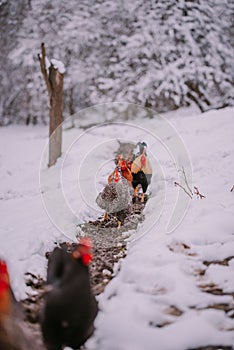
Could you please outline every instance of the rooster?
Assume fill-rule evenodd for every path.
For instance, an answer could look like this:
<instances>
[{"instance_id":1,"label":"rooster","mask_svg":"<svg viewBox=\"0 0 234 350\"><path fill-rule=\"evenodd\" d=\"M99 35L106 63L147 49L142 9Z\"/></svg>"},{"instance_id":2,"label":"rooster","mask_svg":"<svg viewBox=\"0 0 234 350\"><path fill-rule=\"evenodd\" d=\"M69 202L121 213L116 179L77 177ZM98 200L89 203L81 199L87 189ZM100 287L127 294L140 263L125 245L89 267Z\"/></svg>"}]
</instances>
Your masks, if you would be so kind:
<instances>
[{"instance_id":1,"label":"rooster","mask_svg":"<svg viewBox=\"0 0 234 350\"><path fill-rule=\"evenodd\" d=\"M150 163L147 157L146 151L145 149L147 146L145 142L140 142L137 144L139 147L139 151L133 160L131 166L131 170L133 178L132 183L132 185L134 189L134 198L136 198L138 190L138 186L141 185L142 189L141 203L142 202L144 202L144 196L149 184L151 183L152 172L152 168Z\"/></svg>"},{"instance_id":2,"label":"rooster","mask_svg":"<svg viewBox=\"0 0 234 350\"><path fill-rule=\"evenodd\" d=\"M47 274L47 282L51 289L45 296L45 304L42 312L41 321L41 328L45 344L48 350L61 350L65 345L76 349L80 347L89 337L93 333L94 327L93 325L98 309L96 300L91 291L89 271L88 266L92 258L91 249L92 247L89 238L82 238L79 243L72 253L68 253L65 249L55 248L49 259Z\"/></svg>"},{"instance_id":3,"label":"rooster","mask_svg":"<svg viewBox=\"0 0 234 350\"><path fill-rule=\"evenodd\" d=\"M125 159L123 159L123 155L118 155L116 162L117 166L120 167L121 173L122 176L128 181L129 185L131 185L133 178L131 171ZM108 183L109 185L112 181L115 175L116 171L116 169L109 175L108 179Z\"/></svg>"},{"instance_id":4,"label":"rooster","mask_svg":"<svg viewBox=\"0 0 234 350\"><path fill-rule=\"evenodd\" d=\"M108 219L108 214L111 213L117 218L118 224L118 230L121 226L123 224L126 212L130 205L131 200L130 191L129 185L127 180L122 176L121 167L117 166L112 174L108 178L108 184L104 188L102 192L96 197L96 202L100 208L106 211L103 221Z\"/></svg>"},{"instance_id":5,"label":"rooster","mask_svg":"<svg viewBox=\"0 0 234 350\"><path fill-rule=\"evenodd\" d=\"M9 315L11 307L11 298L10 283L8 271L6 263L2 260L0 260L0 322L1 326L3 322L5 318Z\"/></svg>"},{"instance_id":6,"label":"rooster","mask_svg":"<svg viewBox=\"0 0 234 350\"><path fill-rule=\"evenodd\" d=\"M10 349L11 341L8 333L9 333L7 329L7 325L11 312L11 297L10 284L8 272L6 264L4 261L0 260L0 348L3 349Z\"/></svg>"},{"instance_id":7,"label":"rooster","mask_svg":"<svg viewBox=\"0 0 234 350\"><path fill-rule=\"evenodd\" d=\"M123 158L119 160L119 163L118 163L121 169L121 172L124 178L128 181L128 182L130 186L133 180L133 177L130 169L129 168L129 167L126 161Z\"/></svg>"},{"instance_id":8,"label":"rooster","mask_svg":"<svg viewBox=\"0 0 234 350\"><path fill-rule=\"evenodd\" d=\"M37 350L41 349L38 344L33 341L24 324L23 319L23 313L18 302L16 300L10 285L10 280L9 276L6 262L0 259L0 350L20 350L31 349Z\"/></svg>"}]
</instances>

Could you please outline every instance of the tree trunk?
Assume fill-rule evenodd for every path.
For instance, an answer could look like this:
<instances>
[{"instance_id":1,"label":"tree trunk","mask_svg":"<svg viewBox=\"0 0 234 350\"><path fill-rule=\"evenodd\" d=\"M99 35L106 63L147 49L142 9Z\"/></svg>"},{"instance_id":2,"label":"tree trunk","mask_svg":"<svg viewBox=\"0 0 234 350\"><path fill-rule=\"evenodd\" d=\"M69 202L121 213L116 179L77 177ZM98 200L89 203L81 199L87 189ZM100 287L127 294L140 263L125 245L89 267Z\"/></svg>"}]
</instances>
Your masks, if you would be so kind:
<instances>
[{"instance_id":1,"label":"tree trunk","mask_svg":"<svg viewBox=\"0 0 234 350\"><path fill-rule=\"evenodd\" d=\"M62 115L63 107L63 73L61 73L57 67L56 69L50 61L49 75L47 71L46 64L46 56L44 44L42 42L41 47L41 55L38 55L38 57L40 64L43 77L45 81L50 100L50 116L49 139L49 161L48 165L49 167L55 164L57 160L57 158L61 156L62 142L62 123L63 119Z\"/></svg>"},{"instance_id":2,"label":"tree trunk","mask_svg":"<svg viewBox=\"0 0 234 350\"><path fill-rule=\"evenodd\" d=\"M49 144L49 162L48 166L51 166L55 164L57 159L61 156L62 142L62 123L63 119L62 115L63 105L63 75L57 69L56 70L52 64L49 69L49 80L51 85L50 108L50 118L49 137L50 135Z\"/></svg>"}]
</instances>

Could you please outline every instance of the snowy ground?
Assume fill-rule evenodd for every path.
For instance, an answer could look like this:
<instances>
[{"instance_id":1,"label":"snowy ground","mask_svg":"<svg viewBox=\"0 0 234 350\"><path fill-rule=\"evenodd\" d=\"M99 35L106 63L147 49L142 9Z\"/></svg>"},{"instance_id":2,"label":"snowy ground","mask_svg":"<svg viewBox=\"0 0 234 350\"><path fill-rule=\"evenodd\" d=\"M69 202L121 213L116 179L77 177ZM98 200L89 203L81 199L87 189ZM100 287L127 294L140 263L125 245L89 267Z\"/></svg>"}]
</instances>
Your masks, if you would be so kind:
<instances>
[{"instance_id":1,"label":"snowy ground","mask_svg":"<svg viewBox=\"0 0 234 350\"><path fill-rule=\"evenodd\" d=\"M27 290L24 283L24 272L29 271L45 276L46 266L45 252L51 249L55 240L64 239L61 230L70 238L76 233L76 225L99 216L100 212L95 204L95 196L102 187L109 172L113 167L113 154L118 145L116 139L135 142L143 140L148 143L149 154L154 170L150 199L145 209L146 219L128 239L128 255L121 263L121 270L99 297L100 311L95 323L97 331L87 344L88 350L98 349L107 350L183 350L210 345L232 346L234 342L233 296L234 290L234 230L233 221L234 205L232 188L234 184L232 157L234 148L233 127L233 109L228 108L199 115L185 115L179 111L166 117L178 132L170 135L162 134L160 143L157 136L161 133L157 120L137 118L131 125L124 124L108 125L87 130L84 134L81 129L65 130L64 135L64 155L53 169L47 169L44 157L40 163L47 138L47 128L14 126L0 129L0 153L1 187L0 191L1 237L0 255L8 260L14 292L19 299L25 297ZM177 221L181 220L189 201L189 208L180 225L170 235L167 228L178 196L178 187L174 187L174 181L182 183L171 156L178 141L178 135L182 138L191 159L193 171L193 184L207 197L201 200L194 195L191 201L184 191L180 190L181 212ZM183 157L176 162L186 170L189 179L189 165ZM40 190L47 210L47 214L43 205ZM41 181L41 190L39 186L39 172ZM60 231L52 223L56 224Z\"/></svg>"}]
</instances>

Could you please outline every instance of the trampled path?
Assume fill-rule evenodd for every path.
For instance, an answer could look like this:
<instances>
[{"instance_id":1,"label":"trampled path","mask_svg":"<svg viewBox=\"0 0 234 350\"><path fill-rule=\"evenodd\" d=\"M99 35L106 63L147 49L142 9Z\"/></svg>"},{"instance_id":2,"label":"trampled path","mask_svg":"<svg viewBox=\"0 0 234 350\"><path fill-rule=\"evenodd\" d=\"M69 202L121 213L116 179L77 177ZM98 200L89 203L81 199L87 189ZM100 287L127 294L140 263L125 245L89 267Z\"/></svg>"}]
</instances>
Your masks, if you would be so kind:
<instances>
[{"instance_id":1,"label":"trampled path","mask_svg":"<svg viewBox=\"0 0 234 350\"><path fill-rule=\"evenodd\" d=\"M145 203L141 203L140 200L135 202L129 209L123 225L119 231L117 228L117 220L111 213L107 222L103 222L101 217L94 221L90 221L79 226L79 230L80 234L90 236L92 240L94 248L93 251L93 260L90 266L91 286L95 295L97 295L104 291L105 287L116 274L118 271L119 265L119 261L126 256L127 246L127 240L131 234L127 232L136 229L138 223L144 220L143 210L147 201L147 195L145 198ZM32 294L27 297L26 299L21 301L23 307L25 312L27 326L32 329L32 331L38 339L42 347L42 343L39 325L39 313L42 305L45 280L40 276L29 273L26 276L26 284L32 288ZM133 149L135 145L126 143L127 144L120 143L116 155L121 153L125 158ZM62 246L69 252L73 249L76 243L65 242L55 242L55 246ZM47 259L52 252L46 252Z\"/></svg>"},{"instance_id":2,"label":"trampled path","mask_svg":"<svg viewBox=\"0 0 234 350\"><path fill-rule=\"evenodd\" d=\"M94 258L90 267L91 281L93 292L97 295L103 292L105 287L118 272L120 266L119 262L127 255L127 242L132 230L135 230L139 222L144 221L144 204L138 202L133 204L122 228L118 232L116 219L111 214L107 223L101 221L102 217L97 220L88 222L80 225L79 232L92 237L94 248ZM38 323L38 313L42 300L41 296L43 292L44 280L38 276L32 276L31 274L27 276L27 284L31 286L36 293L29 296L26 300L22 301L27 317L26 323L28 323L36 337L40 337L40 333ZM204 268L196 271L196 276L197 286L205 293L216 295L229 295L234 297L234 293L228 294L214 284L208 284L202 281L207 268L211 265L222 265L226 266L233 257L233 255L223 260L209 261L203 261ZM196 255L188 244L177 244L171 244L169 248L171 252L178 253L188 256L189 259L196 259ZM234 318L234 307L233 303L215 303L207 306L203 309L209 309L222 310L227 314L229 318ZM231 350L232 346L223 346L220 344L209 346L205 346L186 350ZM133 145L129 144L120 144L120 147L116 153L123 153L125 157L132 149ZM183 315L183 311L175 307L171 307L170 311L171 315L179 318ZM58 242L55 244L66 245L68 251L72 249L72 245L68 242ZM161 324L154 327L165 327L169 324ZM201 310L197 306L195 310ZM50 252L46 254L49 256Z\"/></svg>"}]
</instances>

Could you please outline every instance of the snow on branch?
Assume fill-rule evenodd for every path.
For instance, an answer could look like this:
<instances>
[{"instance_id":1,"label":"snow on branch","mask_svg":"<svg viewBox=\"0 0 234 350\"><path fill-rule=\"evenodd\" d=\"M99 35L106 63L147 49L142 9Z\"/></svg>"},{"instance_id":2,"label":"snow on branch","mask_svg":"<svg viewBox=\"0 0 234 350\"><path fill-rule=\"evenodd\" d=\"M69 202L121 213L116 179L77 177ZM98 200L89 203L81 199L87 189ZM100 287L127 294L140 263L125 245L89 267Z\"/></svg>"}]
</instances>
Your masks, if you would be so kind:
<instances>
[{"instance_id":1,"label":"snow on branch","mask_svg":"<svg viewBox=\"0 0 234 350\"><path fill-rule=\"evenodd\" d=\"M49 60L46 55L46 52L44 43L42 43L41 46L41 52L42 53L38 54L38 59L40 63L41 69L46 85L49 95L50 97L52 92L52 91L50 79L50 72L48 75L48 69L52 68L51 67L51 66L61 74L64 74L66 70L64 64L60 61L56 59L52 58L54 59Z\"/></svg>"},{"instance_id":2,"label":"snow on branch","mask_svg":"<svg viewBox=\"0 0 234 350\"><path fill-rule=\"evenodd\" d=\"M51 64L55 67L53 68L58 69L58 71L62 74L64 74L66 70L64 64L60 61L53 58L52 60L51 58Z\"/></svg>"}]
</instances>

